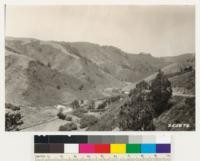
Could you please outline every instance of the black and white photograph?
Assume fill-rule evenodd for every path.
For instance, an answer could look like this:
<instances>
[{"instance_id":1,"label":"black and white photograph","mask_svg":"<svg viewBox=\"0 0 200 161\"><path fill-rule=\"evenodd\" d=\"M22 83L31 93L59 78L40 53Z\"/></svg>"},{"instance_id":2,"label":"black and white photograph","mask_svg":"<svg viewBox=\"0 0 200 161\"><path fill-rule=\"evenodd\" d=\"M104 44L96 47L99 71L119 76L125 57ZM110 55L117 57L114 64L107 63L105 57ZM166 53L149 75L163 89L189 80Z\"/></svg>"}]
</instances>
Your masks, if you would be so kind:
<instances>
[{"instance_id":1,"label":"black and white photograph","mask_svg":"<svg viewBox=\"0 0 200 161\"><path fill-rule=\"evenodd\" d=\"M5 5L5 131L125 131L195 131L195 5L190 5Z\"/></svg>"}]
</instances>

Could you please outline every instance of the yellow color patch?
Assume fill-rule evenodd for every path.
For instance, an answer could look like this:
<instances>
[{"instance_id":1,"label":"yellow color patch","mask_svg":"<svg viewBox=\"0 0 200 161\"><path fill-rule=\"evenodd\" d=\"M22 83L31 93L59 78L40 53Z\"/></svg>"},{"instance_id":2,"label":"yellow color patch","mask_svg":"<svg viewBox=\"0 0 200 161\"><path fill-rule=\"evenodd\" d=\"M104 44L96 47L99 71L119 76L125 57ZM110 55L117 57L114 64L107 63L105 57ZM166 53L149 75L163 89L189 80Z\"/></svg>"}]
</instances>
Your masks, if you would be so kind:
<instances>
[{"instance_id":1,"label":"yellow color patch","mask_svg":"<svg viewBox=\"0 0 200 161\"><path fill-rule=\"evenodd\" d=\"M113 153L126 153L126 144L110 144L110 152Z\"/></svg>"}]
</instances>

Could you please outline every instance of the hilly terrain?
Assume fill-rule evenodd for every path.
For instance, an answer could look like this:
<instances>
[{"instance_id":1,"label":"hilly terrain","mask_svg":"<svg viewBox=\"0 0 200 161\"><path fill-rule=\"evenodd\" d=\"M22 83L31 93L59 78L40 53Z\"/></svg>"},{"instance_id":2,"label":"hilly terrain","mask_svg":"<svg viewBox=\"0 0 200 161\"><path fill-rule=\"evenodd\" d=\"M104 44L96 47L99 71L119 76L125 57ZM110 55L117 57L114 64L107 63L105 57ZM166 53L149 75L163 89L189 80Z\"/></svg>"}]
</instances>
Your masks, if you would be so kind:
<instances>
[{"instance_id":1,"label":"hilly terrain","mask_svg":"<svg viewBox=\"0 0 200 161\"><path fill-rule=\"evenodd\" d=\"M142 79L155 72L170 62L164 62L162 59L153 57L149 54L128 54L115 47L109 46L102 46L95 44L84 42L71 43L50 41L42 41L34 39L22 38L12 38L8 37L6 41L6 102L17 104L34 105L50 105L69 102L75 98L87 98L91 95L94 97L98 97L102 94L98 91L108 87L119 87L123 85L123 82L135 82Z\"/></svg>"},{"instance_id":2,"label":"hilly terrain","mask_svg":"<svg viewBox=\"0 0 200 161\"><path fill-rule=\"evenodd\" d=\"M172 108L153 120L157 130L166 130L166 123L173 119L173 112L177 113L186 98L195 96L195 57L193 53L188 53L173 57L154 57L149 53L127 53L113 46L103 46L87 42L73 42L51 41L45 41L29 38L19 38L7 37L5 44L5 74L6 102L21 107L21 112L23 116L24 123L21 129L33 126L37 124L41 124L48 120L54 120L53 126L51 122L29 130L49 130L48 128L55 131L65 121L61 120L57 120L57 106L61 105L71 109L72 106L77 105L76 101L78 100L78 106L69 113L70 118L75 121L77 125L69 124L73 128L77 126L78 130L119 130L119 120L118 115L120 111L120 107L124 105L130 99L127 94L134 88L139 81L146 80L149 84L154 79L160 68L163 71L171 83L173 92L172 102L175 102ZM184 113L190 106L184 106L181 111ZM188 116L195 114L192 108ZM80 105L84 109L76 109ZM194 105L194 99L190 105ZM189 122L193 122L194 118ZM183 118L181 116L179 121Z\"/></svg>"}]
</instances>

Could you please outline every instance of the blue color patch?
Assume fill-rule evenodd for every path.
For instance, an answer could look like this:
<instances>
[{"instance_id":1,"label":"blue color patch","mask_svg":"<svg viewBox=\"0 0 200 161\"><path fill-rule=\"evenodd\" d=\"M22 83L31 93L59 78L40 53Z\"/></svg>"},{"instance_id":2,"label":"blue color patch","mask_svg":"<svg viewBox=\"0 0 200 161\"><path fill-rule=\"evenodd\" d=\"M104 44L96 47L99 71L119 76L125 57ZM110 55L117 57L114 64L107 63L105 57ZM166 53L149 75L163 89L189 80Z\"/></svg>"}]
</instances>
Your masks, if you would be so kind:
<instances>
[{"instance_id":1,"label":"blue color patch","mask_svg":"<svg viewBox=\"0 0 200 161\"><path fill-rule=\"evenodd\" d=\"M156 153L156 144L141 144L141 153Z\"/></svg>"}]
</instances>

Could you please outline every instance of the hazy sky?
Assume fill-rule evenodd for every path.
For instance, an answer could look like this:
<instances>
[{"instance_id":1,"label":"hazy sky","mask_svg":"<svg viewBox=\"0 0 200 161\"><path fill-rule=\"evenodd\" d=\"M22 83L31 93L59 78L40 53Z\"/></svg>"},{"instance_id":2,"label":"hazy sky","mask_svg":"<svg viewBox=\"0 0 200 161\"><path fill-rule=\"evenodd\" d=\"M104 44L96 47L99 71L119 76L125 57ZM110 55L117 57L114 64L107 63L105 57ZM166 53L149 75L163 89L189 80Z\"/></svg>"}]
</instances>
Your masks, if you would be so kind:
<instances>
[{"instance_id":1,"label":"hazy sky","mask_svg":"<svg viewBox=\"0 0 200 161\"><path fill-rule=\"evenodd\" d=\"M125 51L132 53L148 52L155 56L179 55L180 54L195 51L195 8L192 6L7 6L6 11L6 36L23 37L30 37L45 40L72 41L86 41L103 45L112 45L120 48Z\"/></svg>"}]
</instances>

